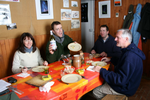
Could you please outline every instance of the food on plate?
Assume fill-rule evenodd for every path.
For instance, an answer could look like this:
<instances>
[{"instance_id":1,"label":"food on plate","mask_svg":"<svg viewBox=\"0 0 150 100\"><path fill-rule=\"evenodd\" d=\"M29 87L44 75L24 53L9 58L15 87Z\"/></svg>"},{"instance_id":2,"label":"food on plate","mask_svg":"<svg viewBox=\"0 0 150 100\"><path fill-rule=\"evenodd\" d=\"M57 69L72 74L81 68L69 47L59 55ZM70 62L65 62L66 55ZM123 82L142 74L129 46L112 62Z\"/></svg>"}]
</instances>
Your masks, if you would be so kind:
<instances>
[{"instance_id":1,"label":"food on plate","mask_svg":"<svg viewBox=\"0 0 150 100\"><path fill-rule=\"evenodd\" d=\"M103 66L107 65L107 63L102 61L95 61L97 62L93 62L92 65L95 66L99 66L103 67Z\"/></svg>"}]
</instances>

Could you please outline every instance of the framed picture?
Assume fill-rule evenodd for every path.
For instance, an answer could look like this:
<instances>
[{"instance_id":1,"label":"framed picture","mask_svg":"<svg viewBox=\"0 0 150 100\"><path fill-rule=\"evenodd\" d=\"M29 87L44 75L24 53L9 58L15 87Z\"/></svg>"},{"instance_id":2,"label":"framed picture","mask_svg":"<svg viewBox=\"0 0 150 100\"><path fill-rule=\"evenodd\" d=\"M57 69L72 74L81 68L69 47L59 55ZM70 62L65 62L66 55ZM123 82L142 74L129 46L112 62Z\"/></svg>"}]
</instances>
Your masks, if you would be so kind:
<instances>
[{"instance_id":1,"label":"framed picture","mask_svg":"<svg viewBox=\"0 0 150 100\"><path fill-rule=\"evenodd\" d=\"M53 4L52 0L35 0L36 8L37 19L39 20L44 19L53 19Z\"/></svg>"},{"instance_id":2,"label":"framed picture","mask_svg":"<svg viewBox=\"0 0 150 100\"><path fill-rule=\"evenodd\" d=\"M114 6L122 6L122 0L114 0Z\"/></svg>"},{"instance_id":3,"label":"framed picture","mask_svg":"<svg viewBox=\"0 0 150 100\"><path fill-rule=\"evenodd\" d=\"M110 18L111 16L111 10L110 1L102 1L100 2L99 3L99 18Z\"/></svg>"}]
</instances>

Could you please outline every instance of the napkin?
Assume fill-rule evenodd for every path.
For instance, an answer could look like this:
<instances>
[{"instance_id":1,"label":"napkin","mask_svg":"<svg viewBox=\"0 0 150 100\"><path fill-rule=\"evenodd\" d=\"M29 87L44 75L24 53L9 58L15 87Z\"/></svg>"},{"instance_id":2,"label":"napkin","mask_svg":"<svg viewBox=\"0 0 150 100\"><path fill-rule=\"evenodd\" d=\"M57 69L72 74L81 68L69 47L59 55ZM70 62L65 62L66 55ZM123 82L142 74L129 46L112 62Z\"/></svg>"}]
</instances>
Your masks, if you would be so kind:
<instances>
[{"instance_id":1,"label":"napkin","mask_svg":"<svg viewBox=\"0 0 150 100\"><path fill-rule=\"evenodd\" d=\"M25 73L20 73L22 74L18 74L17 76L25 78L29 76L31 74Z\"/></svg>"},{"instance_id":2,"label":"napkin","mask_svg":"<svg viewBox=\"0 0 150 100\"><path fill-rule=\"evenodd\" d=\"M54 83L52 80L51 82L47 82L44 86L40 87L39 86L39 91L42 92L49 92L51 88L51 87Z\"/></svg>"},{"instance_id":3,"label":"napkin","mask_svg":"<svg viewBox=\"0 0 150 100\"><path fill-rule=\"evenodd\" d=\"M7 89L8 88L6 87L11 85L11 83L9 83L1 79L0 82L0 92L1 92Z\"/></svg>"},{"instance_id":4,"label":"napkin","mask_svg":"<svg viewBox=\"0 0 150 100\"><path fill-rule=\"evenodd\" d=\"M94 66L90 66L85 70L88 70L94 72L96 71L93 70Z\"/></svg>"}]
</instances>

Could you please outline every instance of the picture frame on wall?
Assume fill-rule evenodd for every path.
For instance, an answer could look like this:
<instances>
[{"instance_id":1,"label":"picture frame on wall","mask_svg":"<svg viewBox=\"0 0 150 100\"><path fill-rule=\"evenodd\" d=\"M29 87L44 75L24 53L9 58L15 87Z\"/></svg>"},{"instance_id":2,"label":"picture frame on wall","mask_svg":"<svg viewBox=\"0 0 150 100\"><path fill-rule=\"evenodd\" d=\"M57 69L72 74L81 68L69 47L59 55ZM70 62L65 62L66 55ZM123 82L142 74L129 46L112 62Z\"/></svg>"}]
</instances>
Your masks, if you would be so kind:
<instances>
[{"instance_id":1,"label":"picture frame on wall","mask_svg":"<svg viewBox=\"0 0 150 100\"><path fill-rule=\"evenodd\" d=\"M53 13L53 4L52 0L35 0L36 10L37 19L39 20L46 19L53 19L54 18Z\"/></svg>"},{"instance_id":2,"label":"picture frame on wall","mask_svg":"<svg viewBox=\"0 0 150 100\"><path fill-rule=\"evenodd\" d=\"M122 6L122 0L114 0L114 6Z\"/></svg>"},{"instance_id":3,"label":"picture frame on wall","mask_svg":"<svg viewBox=\"0 0 150 100\"><path fill-rule=\"evenodd\" d=\"M110 1L100 1L99 4L99 18L110 18L111 16L111 10Z\"/></svg>"}]
</instances>

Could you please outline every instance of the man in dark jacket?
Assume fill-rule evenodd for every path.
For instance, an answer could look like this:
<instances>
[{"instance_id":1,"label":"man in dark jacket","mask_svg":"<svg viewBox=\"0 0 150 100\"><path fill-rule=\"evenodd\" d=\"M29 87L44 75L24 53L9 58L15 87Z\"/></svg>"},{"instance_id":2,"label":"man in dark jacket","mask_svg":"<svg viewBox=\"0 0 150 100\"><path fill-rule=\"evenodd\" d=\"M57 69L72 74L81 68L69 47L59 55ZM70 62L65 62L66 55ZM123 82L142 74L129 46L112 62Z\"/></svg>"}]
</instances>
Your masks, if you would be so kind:
<instances>
[{"instance_id":1,"label":"man in dark jacket","mask_svg":"<svg viewBox=\"0 0 150 100\"><path fill-rule=\"evenodd\" d=\"M98 66L95 66L94 69L95 71L100 72L100 76L104 79L106 83L105 83L101 86L94 89L93 92L94 96L97 98L101 98L105 96L106 94L123 95L130 96L134 95L134 94L138 88L140 83L143 71L143 60L145 59L145 55L144 54L141 50L137 48L135 44L131 43L132 39L132 35L129 29L119 29L116 35L115 41L117 42L117 46L122 48L122 54L120 59L116 59L110 58L112 59L105 57L101 59L107 62L111 60L111 62L115 65L116 65L114 72L112 71L108 71L105 69Z\"/></svg>"},{"instance_id":2,"label":"man in dark jacket","mask_svg":"<svg viewBox=\"0 0 150 100\"><path fill-rule=\"evenodd\" d=\"M113 40L116 39L109 34L109 29L107 25L101 25L100 30L100 34L97 40L94 45L94 46L91 51L92 54L98 53L101 55L99 56L105 57L103 56L108 57L106 56L111 57L115 57L119 58L121 54L121 50L120 48L116 46L116 41Z\"/></svg>"}]
</instances>

